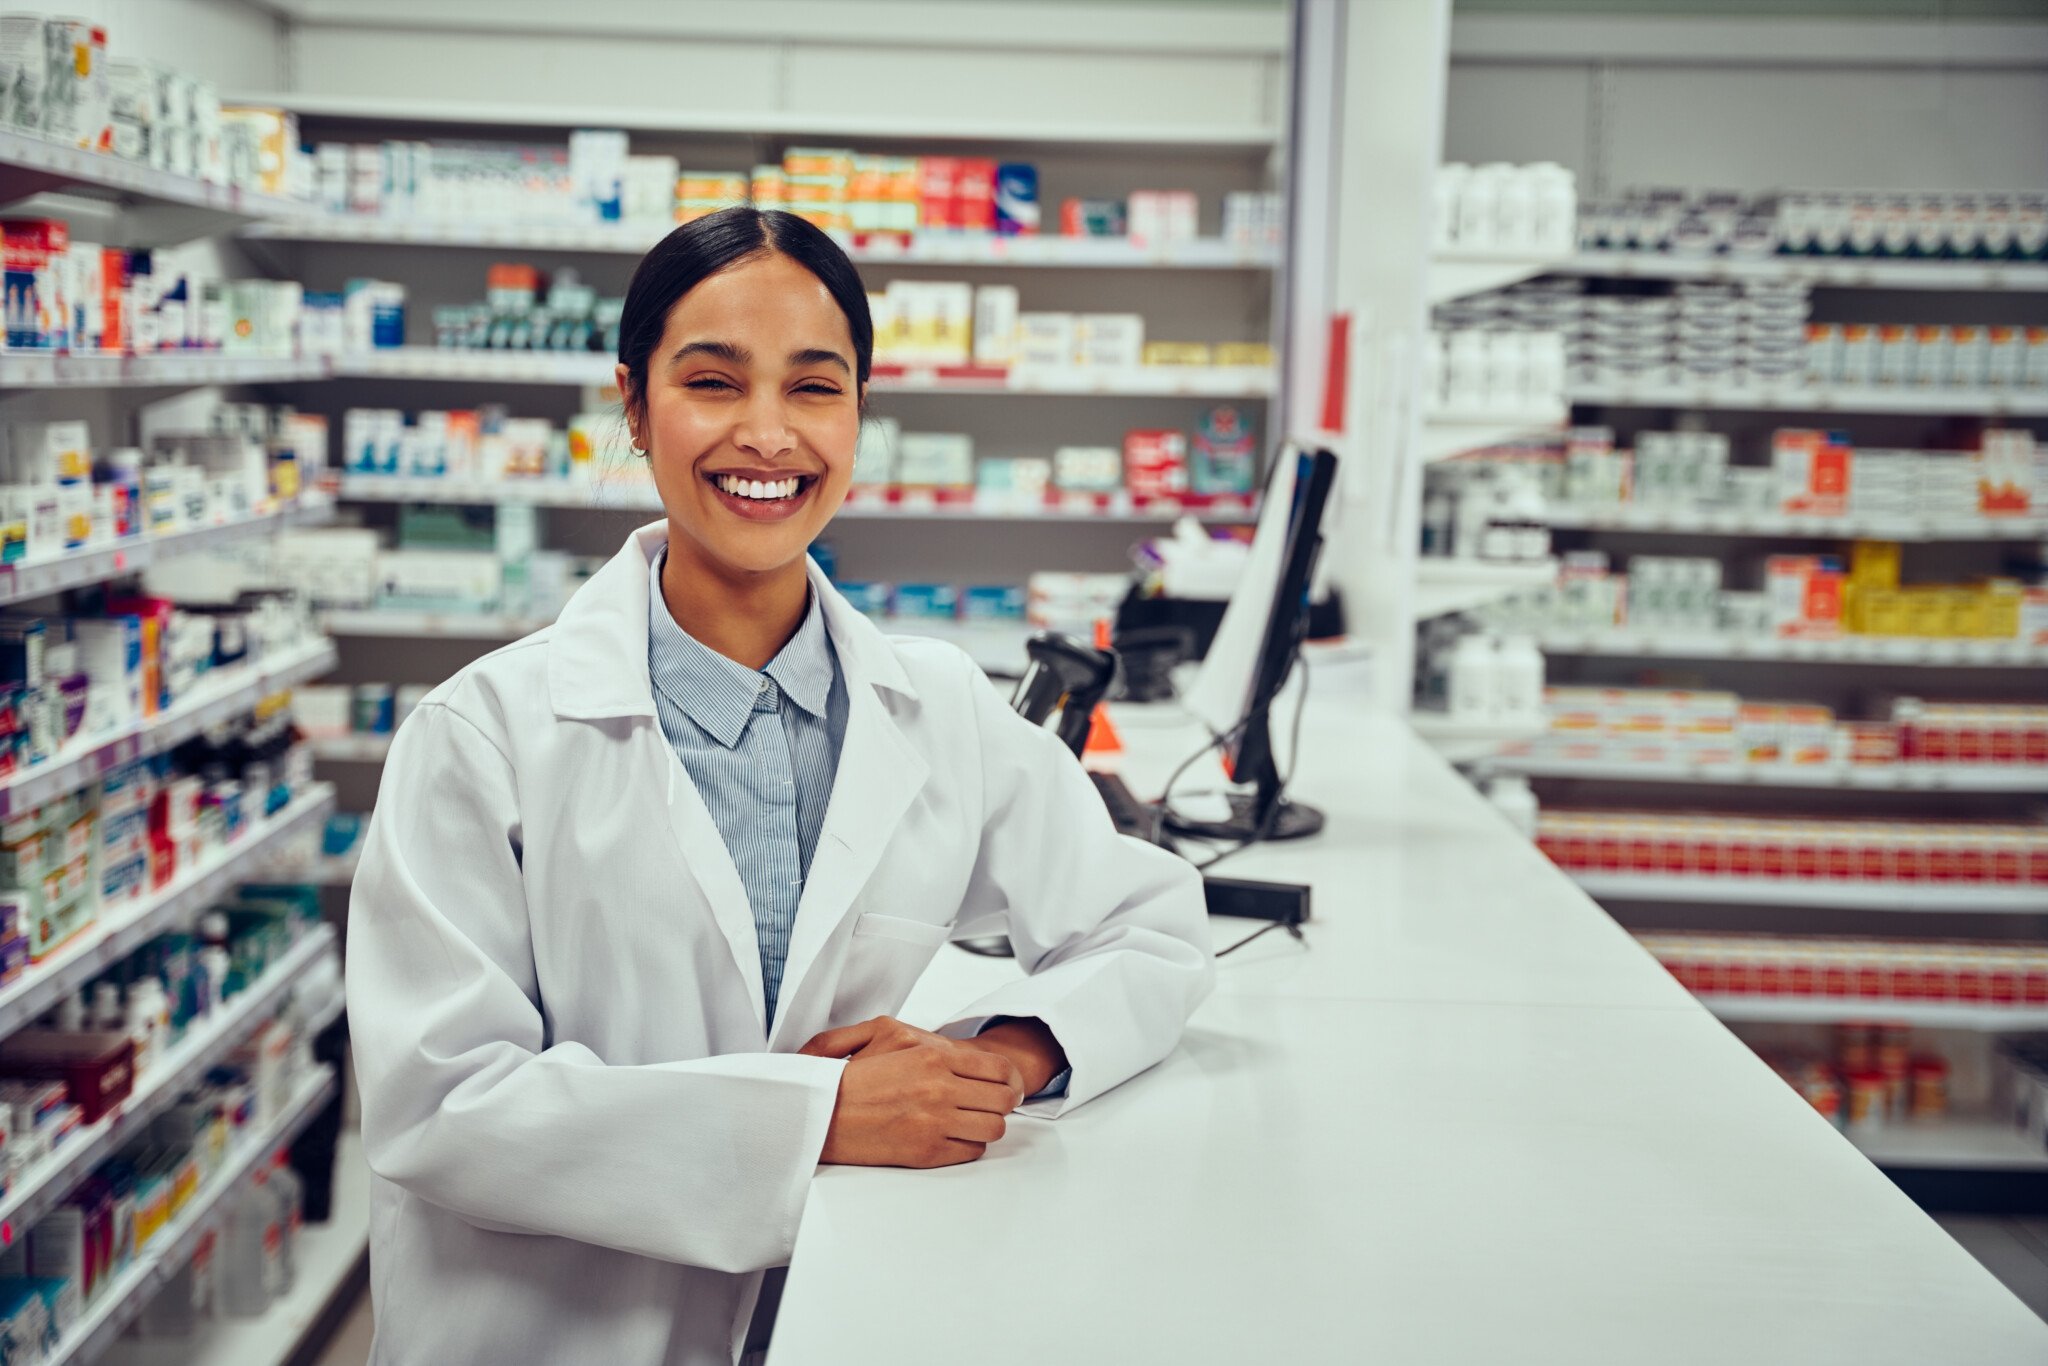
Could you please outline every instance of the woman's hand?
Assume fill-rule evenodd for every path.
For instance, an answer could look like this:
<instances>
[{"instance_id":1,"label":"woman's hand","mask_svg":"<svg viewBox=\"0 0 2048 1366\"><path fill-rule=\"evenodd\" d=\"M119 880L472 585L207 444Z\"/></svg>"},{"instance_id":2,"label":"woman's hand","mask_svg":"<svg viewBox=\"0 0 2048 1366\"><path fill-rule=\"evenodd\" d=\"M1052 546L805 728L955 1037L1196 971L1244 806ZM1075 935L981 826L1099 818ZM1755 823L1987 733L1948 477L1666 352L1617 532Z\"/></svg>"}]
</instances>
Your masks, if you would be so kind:
<instances>
[{"instance_id":1,"label":"woman's hand","mask_svg":"<svg viewBox=\"0 0 2048 1366\"><path fill-rule=\"evenodd\" d=\"M818 1034L798 1051L807 1056L847 1058L821 1158L824 1163L929 1168L973 1161L1005 1133L1005 1116L1027 1093L1016 1064L998 1053L916 1029L890 1017L879 1017L861 1024Z\"/></svg>"}]
</instances>

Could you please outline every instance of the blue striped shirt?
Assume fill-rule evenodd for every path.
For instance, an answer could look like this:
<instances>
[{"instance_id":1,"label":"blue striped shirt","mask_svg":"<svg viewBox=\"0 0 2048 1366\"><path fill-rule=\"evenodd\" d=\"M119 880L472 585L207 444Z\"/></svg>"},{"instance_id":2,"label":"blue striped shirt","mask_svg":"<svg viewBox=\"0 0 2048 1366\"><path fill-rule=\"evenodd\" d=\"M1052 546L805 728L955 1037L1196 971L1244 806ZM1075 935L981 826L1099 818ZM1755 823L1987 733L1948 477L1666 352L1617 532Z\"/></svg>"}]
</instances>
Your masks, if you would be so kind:
<instances>
[{"instance_id":1,"label":"blue striped shirt","mask_svg":"<svg viewBox=\"0 0 2048 1366\"><path fill-rule=\"evenodd\" d=\"M797 631L762 671L755 671L696 642L673 619L661 593L665 549L650 565L648 664L660 727L710 812L745 888L757 930L766 1017L771 1029L803 883L815 852L833 785L847 722L849 699L816 593Z\"/></svg>"}]
</instances>

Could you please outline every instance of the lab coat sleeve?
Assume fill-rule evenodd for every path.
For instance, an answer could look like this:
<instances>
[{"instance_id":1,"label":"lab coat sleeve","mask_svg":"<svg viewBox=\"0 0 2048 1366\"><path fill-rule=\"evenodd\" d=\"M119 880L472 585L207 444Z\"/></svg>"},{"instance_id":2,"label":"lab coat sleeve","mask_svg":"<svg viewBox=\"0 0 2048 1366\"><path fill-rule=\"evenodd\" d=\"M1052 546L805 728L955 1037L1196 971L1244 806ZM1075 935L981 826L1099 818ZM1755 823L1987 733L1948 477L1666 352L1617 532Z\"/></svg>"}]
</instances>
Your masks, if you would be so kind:
<instances>
[{"instance_id":1,"label":"lab coat sleeve","mask_svg":"<svg viewBox=\"0 0 2048 1366\"><path fill-rule=\"evenodd\" d=\"M1157 847L1118 834L1086 773L1055 735L1016 716L978 671L971 671L983 766L984 818L979 855L959 917L962 924L992 916L1003 919L1026 978L1005 985L963 1011L938 1031L952 1038L972 1037L994 1017L1035 1017L1044 1023L1065 1050L1071 1074L1063 1095L1034 1097L1021 1109L1048 1118L1102 1094L1163 1059L1176 1044L1189 1017L1214 986L1214 965L1200 875L1190 864Z\"/></svg>"},{"instance_id":2,"label":"lab coat sleeve","mask_svg":"<svg viewBox=\"0 0 2048 1366\"><path fill-rule=\"evenodd\" d=\"M409 718L393 744L352 894L347 949L347 996L367 1155L372 1171L413 1195L492 1231L553 1235L684 1264L738 1273L786 1263L835 1103L842 1062L807 1057L748 1053L642 1066L609 1066L583 1044L547 1042L528 928L514 770L493 739L442 703L425 703Z\"/></svg>"}]
</instances>

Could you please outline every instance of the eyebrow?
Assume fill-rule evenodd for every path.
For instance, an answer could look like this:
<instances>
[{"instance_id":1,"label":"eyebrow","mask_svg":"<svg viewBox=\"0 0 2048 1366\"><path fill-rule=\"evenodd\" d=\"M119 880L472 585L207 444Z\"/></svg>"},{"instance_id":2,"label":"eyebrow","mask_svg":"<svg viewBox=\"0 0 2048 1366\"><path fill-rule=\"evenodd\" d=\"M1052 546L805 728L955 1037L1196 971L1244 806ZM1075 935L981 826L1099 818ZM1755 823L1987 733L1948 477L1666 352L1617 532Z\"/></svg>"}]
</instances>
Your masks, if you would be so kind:
<instances>
[{"instance_id":1,"label":"eyebrow","mask_svg":"<svg viewBox=\"0 0 2048 1366\"><path fill-rule=\"evenodd\" d=\"M821 348L810 348L792 352L788 359L790 366L796 368L816 364L835 364L850 377L852 368L841 354L833 350Z\"/></svg>"},{"instance_id":2,"label":"eyebrow","mask_svg":"<svg viewBox=\"0 0 2048 1366\"><path fill-rule=\"evenodd\" d=\"M746 367L752 363L753 355L748 349L729 342L719 341L694 341L684 345L671 355L671 364L694 355L707 355L738 367ZM793 369L816 364L833 364L851 377L852 367L842 354L827 348L805 348L790 353L788 363Z\"/></svg>"}]
</instances>

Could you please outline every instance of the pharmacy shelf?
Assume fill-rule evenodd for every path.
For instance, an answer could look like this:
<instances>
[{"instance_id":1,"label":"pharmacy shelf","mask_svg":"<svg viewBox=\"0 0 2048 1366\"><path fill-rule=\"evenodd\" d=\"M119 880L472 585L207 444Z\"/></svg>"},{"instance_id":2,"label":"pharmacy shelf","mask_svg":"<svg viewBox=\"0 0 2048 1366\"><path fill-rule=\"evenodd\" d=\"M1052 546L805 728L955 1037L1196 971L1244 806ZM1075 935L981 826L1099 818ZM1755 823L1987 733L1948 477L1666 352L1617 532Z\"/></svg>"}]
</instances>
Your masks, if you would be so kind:
<instances>
[{"instance_id":1,"label":"pharmacy shelf","mask_svg":"<svg viewBox=\"0 0 2048 1366\"><path fill-rule=\"evenodd\" d=\"M329 785L315 784L277 812L254 822L241 838L199 866L183 869L165 886L137 900L101 909L98 921L0 991L0 1038L22 1027L141 944L217 903L239 884L252 879L280 845L324 817L334 806L334 789Z\"/></svg>"},{"instance_id":2,"label":"pharmacy shelf","mask_svg":"<svg viewBox=\"0 0 2048 1366\"><path fill-rule=\"evenodd\" d=\"M961 649L987 674L1014 678L1021 675L1028 661L1025 646L1038 629L1023 622L932 621L889 618L877 620L876 624L887 636L934 639L944 641Z\"/></svg>"},{"instance_id":3,"label":"pharmacy shelf","mask_svg":"<svg viewBox=\"0 0 2048 1366\"><path fill-rule=\"evenodd\" d=\"M315 758L322 761L378 763L386 759L393 737L392 733L378 734L358 734L318 737L308 741Z\"/></svg>"},{"instance_id":4,"label":"pharmacy shelf","mask_svg":"<svg viewBox=\"0 0 2048 1366\"><path fill-rule=\"evenodd\" d=\"M185 1207L155 1235L148 1247L106 1287L52 1349L38 1360L45 1366L93 1362L103 1355L155 1294L194 1254L202 1237L224 1212L230 1199L252 1173L271 1160L277 1149L290 1143L337 1090L333 1069L323 1066L301 1083L279 1111L231 1146L219 1166L187 1201Z\"/></svg>"},{"instance_id":5,"label":"pharmacy shelf","mask_svg":"<svg viewBox=\"0 0 2048 1366\"><path fill-rule=\"evenodd\" d=\"M359 1134L345 1130L337 1145L329 1220L303 1225L294 1255L293 1289L255 1319L205 1319L191 1336L168 1340L121 1340L102 1360L103 1366L285 1366L298 1359L308 1337L342 1295L363 1278L368 1253L370 1177Z\"/></svg>"},{"instance_id":6,"label":"pharmacy shelf","mask_svg":"<svg viewBox=\"0 0 2048 1366\"><path fill-rule=\"evenodd\" d=\"M1900 763L1886 764L1814 764L1641 762L1503 754L1486 761L1490 769L1537 778L1631 782L1882 791L2000 793L2048 793L2048 765Z\"/></svg>"},{"instance_id":7,"label":"pharmacy shelf","mask_svg":"<svg viewBox=\"0 0 2048 1366\"><path fill-rule=\"evenodd\" d=\"M2048 1171L2048 1149L2028 1139L2007 1117L1979 1112L1959 1112L1936 1119L1887 1120L1881 1127L1867 1130L1848 1129L1844 1135L1878 1167L1890 1169L1997 1171Z\"/></svg>"},{"instance_id":8,"label":"pharmacy shelf","mask_svg":"<svg viewBox=\"0 0 2048 1366\"><path fill-rule=\"evenodd\" d=\"M1413 615L1419 621L1476 608L1508 596L1550 587L1555 582L1558 564L1554 558L1528 562L1501 562L1426 555L1418 560Z\"/></svg>"},{"instance_id":9,"label":"pharmacy shelf","mask_svg":"<svg viewBox=\"0 0 2048 1366\"><path fill-rule=\"evenodd\" d=\"M331 641L321 638L279 652L276 658L212 670L188 695L160 713L111 733L80 737L49 761L0 777L0 818L5 818L87 785L111 769L150 754L164 753L213 724L250 711L261 698L330 672L338 658Z\"/></svg>"},{"instance_id":10,"label":"pharmacy shelf","mask_svg":"<svg viewBox=\"0 0 2048 1366\"><path fill-rule=\"evenodd\" d=\"M0 130L0 202L10 203L59 188L110 193L129 204L182 207L236 217L297 217L307 212L303 201L234 188L176 174L106 153L88 151L28 133ZM197 230L192 236L210 235Z\"/></svg>"},{"instance_id":11,"label":"pharmacy shelf","mask_svg":"<svg viewBox=\"0 0 2048 1366\"><path fill-rule=\"evenodd\" d=\"M1431 260L1427 278L1429 302L1432 306L1505 287L1553 271L1570 258L1554 254L1534 254L1448 249L1436 253Z\"/></svg>"},{"instance_id":12,"label":"pharmacy shelf","mask_svg":"<svg viewBox=\"0 0 2048 1366\"><path fill-rule=\"evenodd\" d=\"M1148 244L1127 238L1050 235L1011 236L921 233L906 240L885 235L853 240L847 252L859 264L941 264L991 268L1020 267L1137 269L1273 269L1280 263L1278 249L1237 244L1218 238ZM245 229L243 236L280 241L450 247L643 255L676 226L670 222L643 224L527 224L484 221L386 218L369 215L309 215L297 219L260 222Z\"/></svg>"},{"instance_id":13,"label":"pharmacy shelf","mask_svg":"<svg viewBox=\"0 0 2048 1366\"><path fill-rule=\"evenodd\" d=\"M323 627L331 636L403 639L436 638L487 640L515 640L552 624L553 617L518 614L445 613L376 609L360 610L331 610L320 614Z\"/></svg>"},{"instance_id":14,"label":"pharmacy shelf","mask_svg":"<svg viewBox=\"0 0 2048 1366\"><path fill-rule=\"evenodd\" d=\"M1702 994L1696 998L1719 1019L1731 1023L1826 1023L1882 1021L1920 1027L1988 1032L2013 1032L2048 1029L2048 1006L1988 1004L1858 997L1818 997Z\"/></svg>"},{"instance_id":15,"label":"pharmacy shelf","mask_svg":"<svg viewBox=\"0 0 2048 1366\"><path fill-rule=\"evenodd\" d=\"M334 505L325 497L309 497L290 507L233 522L163 534L132 537L114 546L75 550L29 562L0 566L0 604L14 603L135 573L155 562L236 540L268 535L284 527L322 523L333 519Z\"/></svg>"},{"instance_id":16,"label":"pharmacy shelf","mask_svg":"<svg viewBox=\"0 0 2048 1366\"><path fill-rule=\"evenodd\" d=\"M1716 386L1660 383L1646 384L1573 384L1568 397L1575 405L1726 410L1752 412L1840 412L1882 414L1948 415L1979 417L2048 417L2048 387L1962 388L1865 385L1812 385L1797 383L1780 385Z\"/></svg>"},{"instance_id":17,"label":"pharmacy shelf","mask_svg":"<svg viewBox=\"0 0 2048 1366\"><path fill-rule=\"evenodd\" d=\"M949 116L943 119L787 111L677 110L660 106L583 106L382 96L323 95L274 90L234 93L223 101L287 109L305 118L410 125L440 124L525 130L603 128L642 132L721 133L767 137L815 137L835 139L909 140L928 146L934 143L1018 143L1087 146L1110 145L1256 151L1274 146L1285 134L1278 126L1249 127L1172 121L1132 124L1037 121Z\"/></svg>"},{"instance_id":18,"label":"pharmacy shelf","mask_svg":"<svg viewBox=\"0 0 2048 1366\"><path fill-rule=\"evenodd\" d=\"M1072 495L1076 505L942 502L905 491L888 500L855 489L837 515L836 520L969 521L1036 521L1158 524L1189 516L1222 523L1255 520L1258 508L1254 499L1216 497L1203 507L1161 500L1136 507L1126 495ZM337 497L350 502L445 503L467 505L515 504L653 513L663 508L653 483L640 478L598 479L589 482L546 478L467 479L356 474L341 477Z\"/></svg>"},{"instance_id":19,"label":"pharmacy shelf","mask_svg":"<svg viewBox=\"0 0 2048 1366\"><path fill-rule=\"evenodd\" d=\"M1562 405L1508 410L1441 410L1424 413L1421 440L1422 461L1431 463L1518 439L1553 434L1561 430L1569 415L1567 407Z\"/></svg>"},{"instance_id":20,"label":"pharmacy shelf","mask_svg":"<svg viewBox=\"0 0 2048 1366\"><path fill-rule=\"evenodd\" d=\"M2037 667L2048 664L2048 647L2030 645L2020 640L1932 639L1848 635L1832 639L1794 639L1714 633L1650 632L1618 629L1594 633L1552 630L1539 635L1538 645L1545 654L1629 657L1665 657L1699 659L1734 659L1913 666Z\"/></svg>"},{"instance_id":21,"label":"pharmacy shelf","mask_svg":"<svg viewBox=\"0 0 2048 1366\"><path fill-rule=\"evenodd\" d=\"M1491 756L1503 745L1528 739L1543 732L1548 724L1541 717L1522 722L1476 721L1452 717L1445 713L1417 710L1409 714L1410 726L1418 736L1451 763L1471 763Z\"/></svg>"},{"instance_id":22,"label":"pharmacy shelf","mask_svg":"<svg viewBox=\"0 0 2048 1366\"><path fill-rule=\"evenodd\" d=\"M273 1016L280 997L316 963L334 952L335 933L329 926L316 926L248 988L222 1004L197 1023L139 1078L131 1095L111 1113L71 1134L55 1151L17 1176L0 1205L0 1246L9 1246L76 1187L90 1172L193 1085L259 1025Z\"/></svg>"},{"instance_id":23,"label":"pharmacy shelf","mask_svg":"<svg viewBox=\"0 0 2048 1366\"><path fill-rule=\"evenodd\" d=\"M1275 372L1268 366L1158 366L1017 368L1007 372L919 366L879 367L869 385L872 393L981 396L1005 395L1142 397L1265 398L1275 392ZM352 354L336 359L333 374L343 377L589 386L608 385L613 379L615 359L598 353L515 352L431 347L393 347Z\"/></svg>"},{"instance_id":24,"label":"pharmacy shelf","mask_svg":"<svg viewBox=\"0 0 2048 1366\"><path fill-rule=\"evenodd\" d=\"M348 888L352 886L359 867L363 845L359 842L345 854L314 859L301 879L315 886Z\"/></svg>"},{"instance_id":25,"label":"pharmacy shelf","mask_svg":"<svg viewBox=\"0 0 2048 1366\"><path fill-rule=\"evenodd\" d=\"M326 378L330 371L329 362L319 357L275 358L195 352L131 356L109 355L55 355L14 352L0 357L0 389L58 388L165 387L274 383Z\"/></svg>"},{"instance_id":26,"label":"pharmacy shelf","mask_svg":"<svg viewBox=\"0 0 2048 1366\"><path fill-rule=\"evenodd\" d=\"M2024 516L1948 518L1865 515L1826 516L1679 506L1663 507L1626 503L1597 508L1551 503L1546 510L1545 522L1556 529L1758 537L1837 537L1845 539L1879 539L1911 542L2024 541L2048 538L2048 517Z\"/></svg>"},{"instance_id":27,"label":"pharmacy shelf","mask_svg":"<svg viewBox=\"0 0 2048 1366\"><path fill-rule=\"evenodd\" d=\"M2048 291L2048 265L2024 262L1910 261L1784 257L1737 258L1672 256L1659 252L1584 252L1552 264L1549 273L1601 278L1781 283L1833 288L1919 289L1958 291Z\"/></svg>"},{"instance_id":28,"label":"pharmacy shelf","mask_svg":"<svg viewBox=\"0 0 2048 1366\"><path fill-rule=\"evenodd\" d=\"M1767 906L1938 913L1997 913L2048 914L2048 885L1871 882L1840 880L1592 872L1566 869L1566 874L1590 895L1607 900Z\"/></svg>"}]
</instances>

